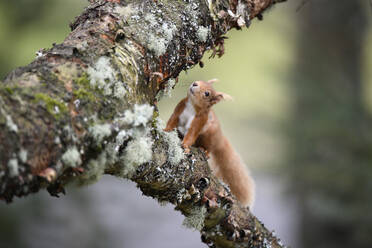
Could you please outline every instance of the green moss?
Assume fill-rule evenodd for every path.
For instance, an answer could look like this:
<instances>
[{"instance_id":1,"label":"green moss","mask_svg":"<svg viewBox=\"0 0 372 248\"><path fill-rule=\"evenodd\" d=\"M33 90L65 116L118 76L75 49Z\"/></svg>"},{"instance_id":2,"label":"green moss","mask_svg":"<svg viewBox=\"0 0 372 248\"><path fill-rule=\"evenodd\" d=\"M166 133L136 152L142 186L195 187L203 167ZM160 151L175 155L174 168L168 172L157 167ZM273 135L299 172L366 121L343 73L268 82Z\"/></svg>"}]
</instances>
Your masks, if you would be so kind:
<instances>
[{"instance_id":1,"label":"green moss","mask_svg":"<svg viewBox=\"0 0 372 248\"><path fill-rule=\"evenodd\" d=\"M103 93L103 89L95 88L91 87L90 80L88 73L84 72L80 78L74 79L78 87L79 85L79 89L73 92L75 96L79 97L78 98L82 99L86 98L90 100L94 100L95 97L94 92L101 94ZM80 97L76 96L79 95L80 94L81 95Z\"/></svg>"},{"instance_id":2,"label":"green moss","mask_svg":"<svg viewBox=\"0 0 372 248\"><path fill-rule=\"evenodd\" d=\"M5 87L5 89L4 87L5 91L9 93L10 95L14 93L14 90L10 87Z\"/></svg>"},{"instance_id":3,"label":"green moss","mask_svg":"<svg viewBox=\"0 0 372 248\"><path fill-rule=\"evenodd\" d=\"M10 95L14 94L16 89L19 87L13 86L1 86L0 89L1 92L2 90L5 94Z\"/></svg>"},{"instance_id":4,"label":"green moss","mask_svg":"<svg viewBox=\"0 0 372 248\"><path fill-rule=\"evenodd\" d=\"M55 99L54 99L47 95L42 93L37 93L35 96L35 102L40 102L40 101L45 103L46 110L51 114L57 119L61 118L61 114L65 113L69 110L68 109L65 105L64 102L59 101Z\"/></svg>"},{"instance_id":5,"label":"green moss","mask_svg":"<svg viewBox=\"0 0 372 248\"><path fill-rule=\"evenodd\" d=\"M158 111L154 111L153 114L153 115L152 119L151 124L153 128L153 129L157 129L157 128L159 113Z\"/></svg>"},{"instance_id":6,"label":"green moss","mask_svg":"<svg viewBox=\"0 0 372 248\"><path fill-rule=\"evenodd\" d=\"M80 77L75 80L76 84L78 87L78 89L73 91L74 96L78 99L82 100L95 101L96 99L94 92L101 93L102 93L102 90L97 89L93 89L90 84L90 80L88 74L85 72L84 72L81 77Z\"/></svg>"},{"instance_id":7,"label":"green moss","mask_svg":"<svg viewBox=\"0 0 372 248\"><path fill-rule=\"evenodd\" d=\"M73 96L74 94L75 98L82 100L86 100L93 101L95 100L95 97L93 93L86 90L82 88L79 89L74 91L73 92Z\"/></svg>"},{"instance_id":8,"label":"green moss","mask_svg":"<svg viewBox=\"0 0 372 248\"><path fill-rule=\"evenodd\" d=\"M86 88L90 88L90 81L87 73L83 73L81 77L80 77L75 80L78 85L83 87Z\"/></svg>"}]
</instances>

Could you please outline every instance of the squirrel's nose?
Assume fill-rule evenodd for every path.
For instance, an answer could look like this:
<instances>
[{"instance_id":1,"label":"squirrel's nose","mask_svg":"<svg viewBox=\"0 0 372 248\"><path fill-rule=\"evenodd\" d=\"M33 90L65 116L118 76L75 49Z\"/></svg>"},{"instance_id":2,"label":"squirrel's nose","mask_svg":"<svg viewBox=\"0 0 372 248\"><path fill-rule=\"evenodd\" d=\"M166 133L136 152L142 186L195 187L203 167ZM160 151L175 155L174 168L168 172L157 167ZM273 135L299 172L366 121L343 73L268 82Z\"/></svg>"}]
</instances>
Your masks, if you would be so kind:
<instances>
[{"instance_id":1,"label":"squirrel's nose","mask_svg":"<svg viewBox=\"0 0 372 248\"><path fill-rule=\"evenodd\" d=\"M199 85L195 82L191 85L194 87L198 86Z\"/></svg>"}]
</instances>

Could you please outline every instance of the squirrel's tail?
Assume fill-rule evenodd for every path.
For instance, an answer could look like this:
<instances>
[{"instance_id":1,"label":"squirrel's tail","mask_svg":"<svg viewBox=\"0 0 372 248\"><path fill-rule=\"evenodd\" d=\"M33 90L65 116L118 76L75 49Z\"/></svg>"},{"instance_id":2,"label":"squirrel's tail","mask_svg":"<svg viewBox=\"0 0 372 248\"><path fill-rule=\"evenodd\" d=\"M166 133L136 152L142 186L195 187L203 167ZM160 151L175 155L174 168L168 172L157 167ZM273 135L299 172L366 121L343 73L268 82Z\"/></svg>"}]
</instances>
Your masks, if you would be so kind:
<instances>
[{"instance_id":1,"label":"squirrel's tail","mask_svg":"<svg viewBox=\"0 0 372 248\"><path fill-rule=\"evenodd\" d=\"M247 166L243 162L240 157L235 151L230 144L226 139L224 147L212 153L209 161L211 168L215 175L221 179L227 184L228 184L233 195L245 206L248 206L251 210L254 204L255 194L255 184L249 172Z\"/></svg>"}]
</instances>

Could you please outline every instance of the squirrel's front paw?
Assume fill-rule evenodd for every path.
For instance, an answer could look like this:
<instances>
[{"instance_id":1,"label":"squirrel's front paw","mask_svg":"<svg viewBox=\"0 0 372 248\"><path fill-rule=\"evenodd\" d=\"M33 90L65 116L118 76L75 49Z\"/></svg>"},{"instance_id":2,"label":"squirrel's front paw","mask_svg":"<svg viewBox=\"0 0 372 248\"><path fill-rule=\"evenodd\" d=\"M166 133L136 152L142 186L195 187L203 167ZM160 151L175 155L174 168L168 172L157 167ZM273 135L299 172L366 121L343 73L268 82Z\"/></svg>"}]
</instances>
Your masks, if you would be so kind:
<instances>
[{"instance_id":1,"label":"squirrel's front paw","mask_svg":"<svg viewBox=\"0 0 372 248\"><path fill-rule=\"evenodd\" d=\"M183 149L184 147L184 152L185 154L189 154L190 152L190 147L184 144L182 144Z\"/></svg>"}]
</instances>

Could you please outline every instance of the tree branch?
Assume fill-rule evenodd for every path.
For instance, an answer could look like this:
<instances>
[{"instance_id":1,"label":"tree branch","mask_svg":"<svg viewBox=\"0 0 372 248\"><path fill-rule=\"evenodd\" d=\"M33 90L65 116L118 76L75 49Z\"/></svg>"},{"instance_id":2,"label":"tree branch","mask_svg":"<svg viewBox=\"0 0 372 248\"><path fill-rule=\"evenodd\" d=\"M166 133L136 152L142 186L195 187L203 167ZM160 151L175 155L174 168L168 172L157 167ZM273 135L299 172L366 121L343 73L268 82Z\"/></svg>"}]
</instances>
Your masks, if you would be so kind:
<instances>
[{"instance_id":1,"label":"tree branch","mask_svg":"<svg viewBox=\"0 0 372 248\"><path fill-rule=\"evenodd\" d=\"M0 86L0 198L10 202L14 196L25 196L46 187L54 197L64 191L63 186L72 182L83 184L95 182L104 173L127 178L137 182L143 193L159 200L173 203L186 217L186 224L200 230L203 242L216 247L281 247L280 242L246 209L241 206L224 186L211 174L204 154L195 148L189 157L184 156L176 133L165 133L157 116L156 104L161 94L173 88L179 73L199 63L205 51L213 49L220 57L223 53L223 35L232 28L241 28L250 24L251 19L273 4L284 0L221 0L216 2L207 0L173 1L155 1L149 0L133 1L107 0L92 3L70 26L72 31L62 44L54 45L51 49L39 52L38 57L29 65L12 71Z\"/></svg>"}]
</instances>

